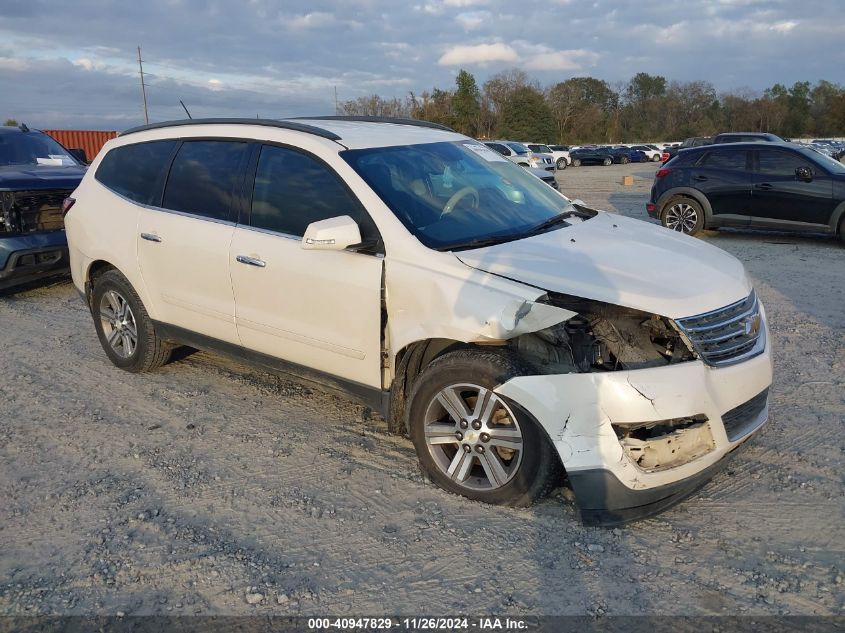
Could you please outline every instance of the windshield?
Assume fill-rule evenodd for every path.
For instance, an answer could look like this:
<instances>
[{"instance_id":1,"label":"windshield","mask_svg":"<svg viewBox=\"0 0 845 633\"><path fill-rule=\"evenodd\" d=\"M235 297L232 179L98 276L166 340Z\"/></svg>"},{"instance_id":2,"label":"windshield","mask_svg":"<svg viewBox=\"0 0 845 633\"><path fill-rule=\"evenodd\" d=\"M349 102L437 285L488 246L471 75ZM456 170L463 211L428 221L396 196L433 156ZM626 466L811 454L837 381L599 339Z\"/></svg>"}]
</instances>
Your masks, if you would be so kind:
<instances>
[{"instance_id":1,"label":"windshield","mask_svg":"<svg viewBox=\"0 0 845 633\"><path fill-rule=\"evenodd\" d=\"M513 151L519 155L523 155L528 154L528 148L518 143L507 143L507 146L511 148Z\"/></svg>"},{"instance_id":2,"label":"windshield","mask_svg":"<svg viewBox=\"0 0 845 633\"><path fill-rule=\"evenodd\" d=\"M573 210L568 199L538 178L480 143L470 140L344 151L340 155L372 188L414 236L428 247L440 250L454 250L513 240L528 236L556 217ZM562 220L555 227L568 226ZM551 230L552 226L544 226L541 230Z\"/></svg>"},{"instance_id":3,"label":"windshield","mask_svg":"<svg viewBox=\"0 0 845 633\"><path fill-rule=\"evenodd\" d=\"M537 144L533 144L528 146L533 152L542 153L553 153L549 146Z\"/></svg>"},{"instance_id":4,"label":"windshield","mask_svg":"<svg viewBox=\"0 0 845 633\"><path fill-rule=\"evenodd\" d=\"M30 132L20 133L14 132L0 134L0 166L19 165L75 166L79 163L58 143L53 139L45 134L38 132Z\"/></svg>"},{"instance_id":5,"label":"windshield","mask_svg":"<svg viewBox=\"0 0 845 633\"><path fill-rule=\"evenodd\" d=\"M831 156L811 148L801 148L803 154L811 158L832 173L839 174L845 174L845 165Z\"/></svg>"}]
</instances>

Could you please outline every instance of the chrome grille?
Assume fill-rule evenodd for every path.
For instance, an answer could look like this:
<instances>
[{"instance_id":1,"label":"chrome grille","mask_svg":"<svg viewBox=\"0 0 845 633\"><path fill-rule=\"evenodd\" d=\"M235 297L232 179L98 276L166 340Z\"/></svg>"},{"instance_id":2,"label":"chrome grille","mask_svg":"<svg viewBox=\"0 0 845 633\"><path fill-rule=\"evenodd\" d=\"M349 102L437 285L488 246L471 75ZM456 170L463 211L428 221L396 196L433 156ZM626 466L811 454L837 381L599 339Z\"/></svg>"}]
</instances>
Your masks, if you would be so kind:
<instances>
[{"instance_id":1,"label":"chrome grille","mask_svg":"<svg viewBox=\"0 0 845 633\"><path fill-rule=\"evenodd\" d=\"M700 357L709 365L720 366L736 363L761 353L765 345L765 330L756 293L753 291L746 299L717 310L703 314L676 320L676 324L687 337Z\"/></svg>"}]
</instances>

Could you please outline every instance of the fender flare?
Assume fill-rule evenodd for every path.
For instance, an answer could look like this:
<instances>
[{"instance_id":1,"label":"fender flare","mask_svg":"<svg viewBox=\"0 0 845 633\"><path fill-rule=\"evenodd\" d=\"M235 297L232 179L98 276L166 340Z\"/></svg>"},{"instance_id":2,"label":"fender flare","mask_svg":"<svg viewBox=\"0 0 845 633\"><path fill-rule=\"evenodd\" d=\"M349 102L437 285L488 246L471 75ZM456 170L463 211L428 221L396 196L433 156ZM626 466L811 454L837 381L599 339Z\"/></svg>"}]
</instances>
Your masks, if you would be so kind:
<instances>
[{"instance_id":1,"label":"fender flare","mask_svg":"<svg viewBox=\"0 0 845 633\"><path fill-rule=\"evenodd\" d=\"M840 227L845 216L845 201L843 201L833 210L829 224L830 232L838 235Z\"/></svg>"},{"instance_id":2,"label":"fender flare","mask_svg":"<svg viewBox=\"0 0 845 633\"><path fill-rule=\"evenodd\" d=\"M704 194L698 190L690 187L675 187L664 192L657 201L658 213L658 217L662 219L664 208L671 198L678 196L688 197L693 199L701 205L705 215L705 220L704 227L705 229L711 224L713 216L712 208L708 200Z\"/></svg>"}]
</instances>

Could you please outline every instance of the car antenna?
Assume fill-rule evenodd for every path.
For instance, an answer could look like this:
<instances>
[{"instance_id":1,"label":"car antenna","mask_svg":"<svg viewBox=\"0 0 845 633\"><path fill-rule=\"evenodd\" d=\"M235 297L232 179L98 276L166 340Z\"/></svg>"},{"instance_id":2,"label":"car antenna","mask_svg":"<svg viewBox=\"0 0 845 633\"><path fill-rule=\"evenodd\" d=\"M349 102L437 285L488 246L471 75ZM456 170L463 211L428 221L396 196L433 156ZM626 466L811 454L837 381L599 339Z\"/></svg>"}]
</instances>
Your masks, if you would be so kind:
<instances>
[{"instance_id":1,"label":"car antenna","mask_svg":"<svg viewBox=\"0 0 845 633\"><path fill-rule=\"evenodd\" d=\"M185 111L189 119L192 119L192 117L190 113L182 100L180 100L180 103Z\"/></svg>"},{"instance_id":2,"label":"car antenna","mask_svg":"<svg viewBox=\"0 0 845 633\"><path fill-rule=\"evenodd\" d=\"M21 123L19 126L19 128L22 132L26 133L30 131L28 127L25 123Z\"/></svg>"}]
</instances>

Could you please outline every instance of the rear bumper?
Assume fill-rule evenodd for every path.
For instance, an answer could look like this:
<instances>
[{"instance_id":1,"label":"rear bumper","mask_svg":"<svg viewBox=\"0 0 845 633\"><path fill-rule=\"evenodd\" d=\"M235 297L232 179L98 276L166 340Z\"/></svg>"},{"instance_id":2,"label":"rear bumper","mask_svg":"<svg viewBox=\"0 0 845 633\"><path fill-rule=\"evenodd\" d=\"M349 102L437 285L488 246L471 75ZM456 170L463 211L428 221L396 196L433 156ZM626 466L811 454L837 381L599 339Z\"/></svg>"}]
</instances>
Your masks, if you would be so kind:
<instances>
[{"instance_id":1,"label":"rear bumper","mask_svg":"<svg viewBox=\"0 0 845 633\"><path fill-rule=\"evenodd\" d=\"M69 256L66 236L63 230L55 231L0 237L0 291L14 286L69 272Z\"/></svg>"}]
</instances>

